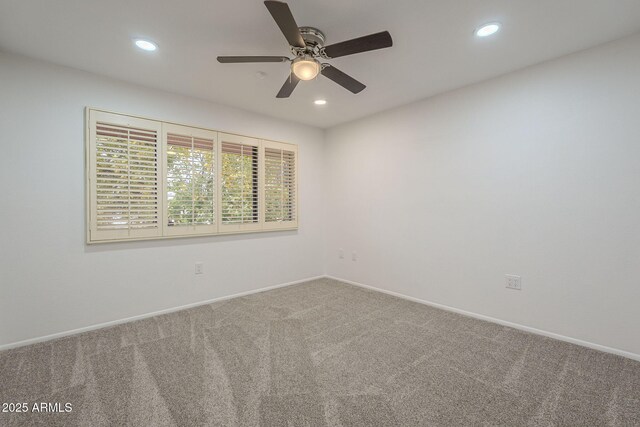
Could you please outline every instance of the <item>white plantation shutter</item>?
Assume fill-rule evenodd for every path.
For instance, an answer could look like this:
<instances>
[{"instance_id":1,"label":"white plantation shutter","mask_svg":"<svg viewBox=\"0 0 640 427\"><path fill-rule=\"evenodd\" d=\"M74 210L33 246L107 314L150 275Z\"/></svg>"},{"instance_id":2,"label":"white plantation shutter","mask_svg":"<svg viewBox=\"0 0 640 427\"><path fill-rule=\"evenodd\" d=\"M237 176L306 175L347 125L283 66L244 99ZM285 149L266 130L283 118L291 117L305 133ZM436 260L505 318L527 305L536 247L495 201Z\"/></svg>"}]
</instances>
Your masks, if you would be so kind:
<instances>
[{"instance_id":1,"label":"white plantation shutter","mask_svg":"<svg viewBox=\"0 0 640 427\"><path fill-rule=\"evenodd\" d=\"M297 150L294 145L263 141L264 151L264 170L265 178L264 183L265 229L271 229L297 226Z\"/></svg>"},{"instance_id":2,"label":"white plantation shutter","mask_svg":"<svg viewBox=\"0 0 640 427\"><path fill-rule=\"evenodd\" d=\"M102 112L90 111L89 128L91 142L89 168L91 214L89 220L90 232L90 240L110 240L161 236L160 218L161 214L159 162L161 146L159 138L161 125L157 122Z\"/></svg>"},{"instance_id":3,"label":"white plantation shutter","mask_svg":"<svg viewBox=\"0 0 640 427\"><path fill-rule=\"evenodd\" d=\"M256 230L260 228L260 192L259 141L251 138L227 134L219 134L221 149L221 173L220 177L221 183L220 189L221 197L221 216L220 231L243 231Z\"/></svg>"},{"instance_id":4,"label":"white plantation shutter","mask_svg":"<svg viewBox=\"0 0 640 427\"><path fill-rule=\"evenodd\" d=\"M162 238L171 237L295 229L299 223L298 200L298 147L293 144L281 143L125 115L87 108L86 166L87 190L87 243L93 243Z\"/></svg>"},{"instance_id":5,"label":"white plantation shutter","mask_svg":"<svg viewBox=\"0 0 640 427\"><path fill-rule=\"evenodd\" d=\"M164 164L166 168L165 177L165 202L166 208L165 235L179 235L213 233L217 232L216 215L216 183L217 157L216 132L184 126L165 124L163 128L166 156Z\"/></svg>"}]
</instances>

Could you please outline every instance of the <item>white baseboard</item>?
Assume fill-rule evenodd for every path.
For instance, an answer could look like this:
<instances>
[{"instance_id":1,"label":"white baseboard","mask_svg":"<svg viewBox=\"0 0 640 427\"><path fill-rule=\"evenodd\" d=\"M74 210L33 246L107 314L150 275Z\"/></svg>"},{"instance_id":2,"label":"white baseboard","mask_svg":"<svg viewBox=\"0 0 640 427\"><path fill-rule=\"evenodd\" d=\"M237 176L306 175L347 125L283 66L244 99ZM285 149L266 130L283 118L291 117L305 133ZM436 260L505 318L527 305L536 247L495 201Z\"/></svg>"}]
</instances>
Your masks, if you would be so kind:
<instances>
[{"instance_id":1,"label":"white baseboard","mask_svg":"<svg viewBox=\"0 0 640 427\"><path fill-rule=\"evenodd\" d=\"M527 332L563 341L601 351L640 361L640 354L630 352L597 344L542 330L476 313L413 297L399 293L352 281L328 275L324 277L356 286L383 293L404 299L471 317L510 327Z\"/></svg>"},{"instance_id":2,"label":"white baseboard","mask_svg":"<svg viewBox=\"0 0 640 427\"><path fill-rule=\"evenodd\" d=\"M475 318L510 327L531 333L556 339L578 345L640 361L640 354L634 353L581 340L519 324L464 310L425 300L357 282L328 275L322 275L270 286L212 299L130 317L48 335L29 339L7 344L0 345L0 351L6 350L55 339L138 320L191 308L216 302L267 291L323 278L328 278L389 295Z\"/></svg>"},{"instance_id":3,"label":"white baseboard","mask_svg":"<svg viewBox=\"0 0 640 427\"><path fill-rule=\"evenodd\" d=\"M212 299L152 312L117 320L96 324L89 326L39 337L29 339L7 344L0 345L0 351L11 349L37 343L51 340L81 333L147 318L155 316L174 312L216 302L235 298L279 288L293 285L313 280L325 278L327 276L322 275L270 286Z\"/></svg>"}]
</instances>

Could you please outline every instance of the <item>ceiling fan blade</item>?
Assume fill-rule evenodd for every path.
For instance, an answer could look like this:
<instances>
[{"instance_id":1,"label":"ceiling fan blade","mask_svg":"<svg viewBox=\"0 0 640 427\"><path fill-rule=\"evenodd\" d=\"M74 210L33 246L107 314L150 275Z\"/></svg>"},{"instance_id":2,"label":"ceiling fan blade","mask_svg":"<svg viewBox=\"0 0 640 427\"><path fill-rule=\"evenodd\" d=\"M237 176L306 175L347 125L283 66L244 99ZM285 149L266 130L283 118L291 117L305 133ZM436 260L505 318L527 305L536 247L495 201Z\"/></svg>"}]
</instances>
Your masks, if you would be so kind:
<instances>
[{"instance_id":1,"label":"ceiling fan blade","mask_svg":"<svg viewBox=\"0 0 640 427\"><path fill-rule=\"evenodd\" d=\"M324 51L328 57L333 58L384 48L391 47L393 43L390 35L388 31L385 31L345 41L324 47Z\"/></svg>"},{"instance_id":2,"label":"ceiling fan blade","mask_svg":"<svg viewBox=\"0 0 640 427\"><path fill-rule=\"evenodd\" d=\"M217 58L218 62L223 63L253 63L276 62L284 62L289 61L289 57L277 56L218 56Z\"/></svg>"},{"instance_id":3,"label":"ceiling fan blade","mask_svg":"<svg viewBox=\"0 0 640 427\"><path fill-rule=\"evenodd\" d=\"M285 82L276 96L278 98L288 98L291 94L299 82L299 77L298 79L292 72Z\"/></svg>"},{"instance_id":4,"label":"ceiling fan blade","mask_svg":"<svg viewBox=\"0 0 640 427\"><path fill-rule=\"evenodd\" d=\"M264 3L287 40L289 45L300 48L304 48L306 45L301 35L297 24L287 4L283 2L271 0L266 0Z\"/></svg>"},{"instance_id":5,"label":"ceiling fan blade","mask_svg":"<svg viewBox=\"0 0 640 427\"><path fill-rule=\"evenodd\" d=\"M355 94L359 93L367 87L360 82L336 68L332 66L326 66L321 72L322 75L330 79L341 86Z\"/></svg>"}]
</instances>

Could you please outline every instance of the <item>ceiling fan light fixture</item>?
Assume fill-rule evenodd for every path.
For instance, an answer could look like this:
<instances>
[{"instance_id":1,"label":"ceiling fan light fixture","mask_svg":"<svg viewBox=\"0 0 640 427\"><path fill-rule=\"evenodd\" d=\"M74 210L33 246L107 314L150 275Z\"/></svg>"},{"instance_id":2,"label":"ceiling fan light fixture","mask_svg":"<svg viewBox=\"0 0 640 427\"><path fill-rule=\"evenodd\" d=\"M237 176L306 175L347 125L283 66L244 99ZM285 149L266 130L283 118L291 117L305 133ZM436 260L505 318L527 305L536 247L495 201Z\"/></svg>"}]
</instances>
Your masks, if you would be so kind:
<instances>
[{"instance_id":1,"label":"ceiling fan light fixture","mask_svg":"<svg viewBox=\"0 0 640 427\"><path fill-rule=\"evenodd\" d=\"M352 77L330 64L319 62L325 59L331 59L390 47L394 44L388 30L340 42L325 47L325 36L319 29L312 27L299 27L296 22L287 3L281 0L265 0L264 3L269 12L290 46L290 52L295 56L294 60L284 56L218 56L217 61L224 64L245 63L272 63L291 62L290 71L276 98L288 98L300 81L307 81L315 78L320 74L354 94L359 93L367 87Z\"/></svg>"},{"instance_id":2,"label":"ceiling fan light fixture","mask_svg":"<svg viewBox=\"0 0 640 427\"><path fill-rule=\"evenodd\" d=\"M294 75L301 80L306 81L314 79L321 71L321 65L317 60L310 56L306 55L297 58L293 61L291 66L291 70Z\"/></svg>"}]
</instances>

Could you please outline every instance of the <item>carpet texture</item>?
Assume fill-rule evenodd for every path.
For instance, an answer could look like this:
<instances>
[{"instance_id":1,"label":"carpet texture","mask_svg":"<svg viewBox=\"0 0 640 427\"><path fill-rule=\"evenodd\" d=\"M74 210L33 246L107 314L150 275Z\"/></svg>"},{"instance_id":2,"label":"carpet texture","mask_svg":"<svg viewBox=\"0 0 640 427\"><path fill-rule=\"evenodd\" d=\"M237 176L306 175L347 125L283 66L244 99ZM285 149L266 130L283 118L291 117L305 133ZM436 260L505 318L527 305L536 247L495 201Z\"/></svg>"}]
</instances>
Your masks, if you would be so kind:
<instances>
[{"instance_id":1,"label":"carpet texture","mask_svg":"<svg viewBox=\"0 0 640 427\"><path fill-rule=\"evenodd\" d=\"M34 402L73 404L70 413L0 413L0 425L165 426L233 425L242 426L424 426L505 425L640 426L640 363L627 359L497 325L327 279L322 279L16 349L0 353L0 402L28 402L30 409Z\"/></svg>"}]
</instances>

